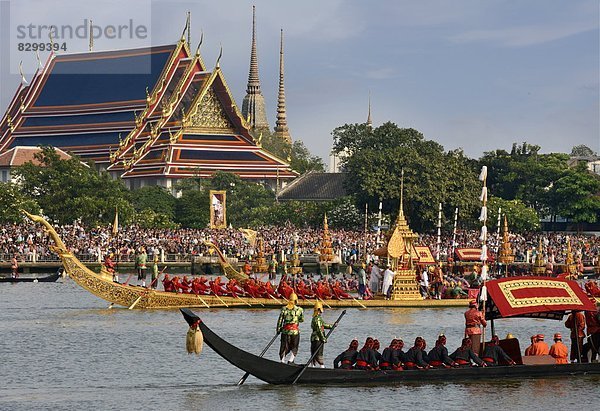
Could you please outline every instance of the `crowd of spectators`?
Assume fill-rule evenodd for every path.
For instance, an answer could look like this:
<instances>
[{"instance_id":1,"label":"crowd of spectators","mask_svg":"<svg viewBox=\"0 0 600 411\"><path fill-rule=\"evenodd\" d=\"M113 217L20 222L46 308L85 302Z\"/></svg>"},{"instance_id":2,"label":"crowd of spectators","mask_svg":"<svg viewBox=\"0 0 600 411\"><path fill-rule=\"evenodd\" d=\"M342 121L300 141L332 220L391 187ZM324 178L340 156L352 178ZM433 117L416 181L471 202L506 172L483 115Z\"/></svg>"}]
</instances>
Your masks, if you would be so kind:
<instances>
[{"instance_id":1,"label":"crowd of spectators","mask_svg":"<svg viewBox=\"0 0 600 411\"><path fill-rule=\"evenodd\" d=\"M109 250L117 251L121 261L133 259L137 249L144 247L149 255L162 254L169 260L188 260L195 255L207 255L207 248L203 244L204 239L215 243L225 255L243 260L253 257L256 251L246 240L241 232L235 229L142 229L136 226L123 227L116 236L111 235L112 226L88 228L76 224L55 227L69 250L86 262L100 260ZM545 261L554 264L564 263L566 258L567 241L570 240L572 254L575 262L580 261L586 265L595 265L600 254L600 236L567 233L533 233L509 235L516 262L533 262L541 240ZM7 262L15 253L24 261L44 261L56 259L49 247L51 240L40 227L32 224L12 224L0 226L0 259ZM283 252L290 261L295 238L299 255L317 254L323 234L321 229L301 228L286 225L259 227L255 230L264 238L265 256L276 255L279 260ZM376 233L330 229L333 251L343 262L360 260L364 254L371 255L386 240L377 241ZM440 245L440 261L447 261L454 248L480 248L481 244L478 231L459 231L453 247L451 235L442 235ZM418 236L417 244L429 246L434 256L437 254L437 236L428 234ZM494 256L502 240L495 232L488 236L487 246Z\"/></svg>"}]
</instances>

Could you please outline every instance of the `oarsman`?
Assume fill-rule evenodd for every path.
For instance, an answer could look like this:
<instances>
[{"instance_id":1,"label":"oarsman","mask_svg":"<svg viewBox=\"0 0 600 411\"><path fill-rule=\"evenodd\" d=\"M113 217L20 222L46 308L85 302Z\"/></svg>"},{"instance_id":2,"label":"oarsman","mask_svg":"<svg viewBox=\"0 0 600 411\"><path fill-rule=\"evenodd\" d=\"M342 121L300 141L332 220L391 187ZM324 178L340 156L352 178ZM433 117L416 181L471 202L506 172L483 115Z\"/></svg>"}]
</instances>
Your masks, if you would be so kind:
<instances>
[{"instance_id":1,"label":"oarsman","mask_svg":"<svg viewBox=\"0 0 600 411\"><path fill-rule=\"evenodd\" d=\"M565 322L565 326L571 330L570 335L571 339L571 343L570 358L571 362L579 362L580 356L583 362L583 341L585 334L585 315L580 311L575 311L570 314Z\"/></svg>"},{"instance_id":2,"label":"oarsman","mask_svg":"<svg viewBox=\"0 0 600 411\"><path fill-rule=\"evenodd\" d=\"M400 366L399 350L397 349L398 345L398 339L393 339L388 347L386 347L383 351L379 366L381 370L396 370L401 369Z\"/></svg>"},{"instance_id":3,"label":"oarsman","mask_svg":"<svg viewBox=\"0 0 600 411\"><path fill-rule=\"evenodd\" d=\"M443 367L448 368L456 365L454 361L449 357L447 348L446 347L446 336L440 333L434 347L429 351L428 356L428 363L433 367L439 368Z\"/></svg>"},{"instance_id":4,"label":"oarsman","mask_svg":"<svg viewBox=\"0 0 600 411\"><path fill-rule=\"evenodd\" d=\"M311 337L311 356L315 355L311 364L316 367L318 363L321 368L324 368L324 360L323 356L324 348L324 344L328 341L324 333L324 329L331 329L332 325L324 322L321 316L323 312L323 306L321 302L317 301L314 306L314 311L311 326L312 330Z\"/></svg>"},{"instance_id":5,"label":"oarsman","mask_svg":"<svg viewBox=\"0 0 600 411\"><path fill-rule=\"evenodd\" d=\"M461 367L470 366L472 365L472 362L479 366L485 367L486 363L481 360L474 352L472 348L472 340L468 338L464 338L460 347L454 352L450 356L457 365Z\"/></svg>"},{"instance_id":6,"label":"oarsman","mask_svg":"<svg viewBox=\"0 0 600 411\"><path fill-rule=\"evenodd\" d=\"M378 368L378 365L375 353L373 349L373 338L369 336L366 340L364 345L358 353L356 359L356 363L355 368L365 370L374 370Z\"/></svg>"},{"instance_id":7,"label":"oarsman","mask_svg":"<svg viewBox=\"0 0 600 411\"><path fill-rule=\"evenodd\" d=\"M303 310L302 308L296 305L298 298L296 294L292 293L288 301L288 304L282 308L277 325L277 332L281 334L281 342L279 354L282 363L293 363L298 351L300 338L299 323L304 321ZM289 353L289 357L287 360L286 357Z\"/></svg>"},{"instance_id":8,"label":"oarsman","mask_svg":"<svg viewBox=\"0 0 600 411\"><path fill-rule=\"evenodd\" d=\"M569 351L566 345L562 341L562 335L559 333L554 333L554 344L550 348L549 353L555 360L557 364L568 364Z\"/></svg>"},{"instance_id":9,"label":"oarsman","mask_svg":"<svg viewBox=\"0 0 600 411\"><path fill-rule=\"evenodd\" d=\"M153 259L152 271L151 282L151 287L152 289L156 289L158 284L159 268L158 270L159 257L157 253L155 253Z\"/></svg>"},{"instance_id":10,"label":"oarsman","mask_svg":"<svg viewBox=\"0 0 600 411\"><path fill-rule=\"evenodd\" d=\"M500 360L504 361L510 365L515 365L515 363L505 351L500 347L499 343L500 341L498 336L494 335L489 343L487 343L483 352L481 359L489 366L494 366L499 365Z\"/></svg>"},{"instance_id":11,"label":"oarsman","mask_svg":"<svg viewBox=\"0 0 600 411\"><path fill-rule=\"evenodd\" d=\"M424 350L425 346L425 340L420 336L415 339L414 346L409 349L405 354L404 362L405 368L410 369L416 369L430 368L430 366L425 360L426 354Z\"/></svg>"},{"instance_id":12,"label":"oarsman","mask_svg":"<svg viewBox=\"0 0 600 411\"><path fill-rule=\"evenodd\" d=\"M534 341L531 347L530 353L529 355L535 356L544 355L548 355L549 353L549 349L548 344L544 342L545 336L542 334L537 334L534 339Z\"/></svg>"},{"instance_id":13,"label":"oarsman","mask_svg":"<svg viewBox=\"0 0 600 411\"><path fill-rule=\"evenodd\" d=\"M531 344L525 350L524 355L527 356L531 356L532 354L533 346L535 342L536 336L536 335L532 336L531 335L530 340Z\"/></svg>"},{"instance_id":14,"label":"oarsman","mask_svg":"<svg viewBox=\"0 0 600 411\"><path fill-rule=\"evenodd\" d=\"M334 368L348 369L352 369L356 361L358 353L358 340L354 339L350 344L348 349L339 354L334 360Z\"/></svg>"},{"instance_id":15,"label":"oarsman","mask_svg":"<svg viewBox=\"0 0 600 411\"><path fill-rule=\"evenodd\" d=\"M373 342L373 351L374 351L377 362L378 365L381 361L382 355L379 351L380 347L380 343L378 339L374 339Z\"/></svg>"}]
</instances>

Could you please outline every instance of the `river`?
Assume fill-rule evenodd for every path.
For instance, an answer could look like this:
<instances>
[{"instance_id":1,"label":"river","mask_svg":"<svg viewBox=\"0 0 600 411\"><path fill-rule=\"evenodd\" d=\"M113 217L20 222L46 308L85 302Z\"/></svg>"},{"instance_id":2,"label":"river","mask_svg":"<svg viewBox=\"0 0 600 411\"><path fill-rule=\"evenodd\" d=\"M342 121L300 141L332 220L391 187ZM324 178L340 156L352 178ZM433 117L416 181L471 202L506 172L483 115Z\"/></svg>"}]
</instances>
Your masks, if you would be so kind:
<instances>
[{"instance_id":1,"label":"river","mask_svg":"<svg viewBox=\"0 0 600 411\"><path fill-rule=\"evenodd\" d=\"M526 380L419 383L376 386L270 386L251 376L241 388L235 385L243 373L218 356L207 345L199 357L185 354L185 337L187 326L178 310L147 310L107 309L108 304L85 291L68 278L55 283L0 284L0 379L0 410L58 409L63 410L256 410L345 409L362 410L385 409L531 409L554 410L571 408L594 409L600 404L599 376ZM462 308L441 309L350 309L331 337L325 351L327 364L355 338L363 342L368 335L381 339L383 347L394 337L401 337L408 343L420 334L432 345L440 331L446 333L451 352L459 345L463 327ZM259 353L273 335L278 314L276 310L213 309L198 311L206 323L222 337L251 352ZM530 335L541 332L550 338L554 332L566 333L563 323L550 320L514 319L496 321L496 331L503 338L509 331L519 338L523 347ZM311 310L305 310L306 320L302 327L300 363L308 359ZM325 321L333 322L342 311L325 309ZM266 355L271 358L277 357L277 342Z\"/></svg>"}]
</instances>

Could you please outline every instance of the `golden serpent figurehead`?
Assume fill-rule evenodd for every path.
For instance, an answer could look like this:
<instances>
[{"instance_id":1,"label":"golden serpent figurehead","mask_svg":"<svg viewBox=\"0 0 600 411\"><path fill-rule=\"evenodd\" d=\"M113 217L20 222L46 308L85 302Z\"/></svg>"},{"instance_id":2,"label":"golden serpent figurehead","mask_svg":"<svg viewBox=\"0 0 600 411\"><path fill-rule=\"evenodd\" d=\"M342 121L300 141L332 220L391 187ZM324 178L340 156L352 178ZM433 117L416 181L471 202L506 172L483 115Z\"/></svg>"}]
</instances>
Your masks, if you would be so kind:
<instances>
[{"instance_id":1,"label":"golden serpent figurehead","mask_svg":"<svg viewBox=\"0 0 600 411\"><path fill-rule=\"evenodd\" d=\"M53 251L57 252L59 254L65 254L69 253L68 249L62 241L58 234L52 226L51 224L46 221L43 217L36 215L31 214L24 210L20 210L23 214L33 221L41 224L44 226L45 230L51 237L55 243L55 247L53 247Z\"/></svg>"}]
</instances>

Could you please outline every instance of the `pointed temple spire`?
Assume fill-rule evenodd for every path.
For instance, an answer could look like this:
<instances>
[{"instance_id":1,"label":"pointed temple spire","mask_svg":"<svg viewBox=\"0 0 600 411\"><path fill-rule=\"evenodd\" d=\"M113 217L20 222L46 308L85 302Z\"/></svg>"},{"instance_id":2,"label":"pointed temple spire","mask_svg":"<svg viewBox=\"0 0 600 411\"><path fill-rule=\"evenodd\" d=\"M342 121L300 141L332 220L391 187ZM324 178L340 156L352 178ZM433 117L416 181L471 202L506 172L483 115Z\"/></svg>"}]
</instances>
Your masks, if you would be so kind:
<instances>
[{"instance_id":1,"label":"pointed temple spire","mask_svg":"<svg viewBox=\"0 0 600 411\"><path fill-rule=\"evenodd\" d=\"M275 129L275 136L279 137L289 144L292 142L287 124L285 100L284 77L284 63L283 40L283 29L281 29L280 50L280 63L279 86L278 96L277 117Z\"/></svg>"},{"instance_id":2,"label":"pointed temple spire","mask_svg":"<svg viewBox=\"0 0 600 411\"><path fill-rule=\"evenodd\" d=\"M268 131L270 128L267 121L264 97L261 92L260 85L258 65L258 60L256 42L256 29L255 6L253 6L252 39L250 66L247 88L247 93L243 100L242 107L242 114L250 126L251 130L255 133L262 131Z\"/></svg>"},{"instance_id":3,"label":"pointed temple spire","mask_svg":"<svg viewBox=\"0 0 600 411\"><path fill-rule=\"evenodd\" d=\"M367 127L372 128L371 108L371 94L369 90L368 108L368 117L366 123Z\"/></svg>"}]
</instances>

